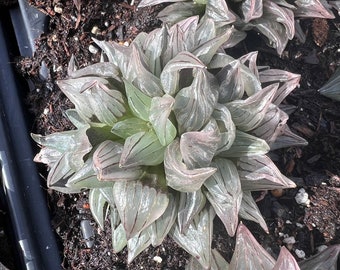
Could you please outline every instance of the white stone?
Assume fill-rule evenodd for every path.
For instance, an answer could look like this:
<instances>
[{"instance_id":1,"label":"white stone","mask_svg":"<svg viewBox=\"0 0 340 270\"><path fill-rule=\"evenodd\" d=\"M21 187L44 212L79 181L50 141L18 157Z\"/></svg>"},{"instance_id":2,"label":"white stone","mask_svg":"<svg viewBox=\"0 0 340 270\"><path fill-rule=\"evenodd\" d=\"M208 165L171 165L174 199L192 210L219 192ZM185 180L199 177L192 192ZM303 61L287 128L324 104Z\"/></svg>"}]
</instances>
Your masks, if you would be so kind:
<instances>
[{"instance_id":1,"label":"white stone","mask_svg":"<svg viewBox=\"0 0 340 270\"><path fill-rule=\"evenodd\" d=\"M99 51L98 48L94 47L96 46L90 45L89 44L89 48L88 48L90 52L90 53L95 54Z\"/></svg>"},{"instance_id":2,"label":"white stone","mask_svg":"<svg viewBox=\"0 0 340 270\"><path fill-rule=\"evenodd\" d=\"M303 250L297 249L295 250L295 254L296 254L298 258L303 259L305 258L305 252Z\"/></svg>"},{"instance_id":3,"label":"white stone","mask_svg":"<svg viewBox=\"0 0 340 270\"><path fill-rule=\"evenodd\" d=\"M304 190L306 189L301 188L298 192L295 197L296 202L299 204L304 205L308 207L309 207L310 203L310 200L308 198L308 193Z\"/></svg>"},{"instance_id":4,"label":"white stone","mask_svg":"<svg viewBox=\"0 0 340 270\"><path fill-rule=\"evenodd\" d=\"M159 256L155 256L153 259L155 262L160 263L162 262L162 258Z\"/></svg>"},{"instance_id":5,"label":"white stone","mask_svg":"<svg viewBox=\"0 0 340 270\"><path fill-rule=\"evenodd\" d=\"M296 241L294 237L292 236L286 238L282 241L286 244L292 244L296 243Z\"/></svg>"}]
</instances>

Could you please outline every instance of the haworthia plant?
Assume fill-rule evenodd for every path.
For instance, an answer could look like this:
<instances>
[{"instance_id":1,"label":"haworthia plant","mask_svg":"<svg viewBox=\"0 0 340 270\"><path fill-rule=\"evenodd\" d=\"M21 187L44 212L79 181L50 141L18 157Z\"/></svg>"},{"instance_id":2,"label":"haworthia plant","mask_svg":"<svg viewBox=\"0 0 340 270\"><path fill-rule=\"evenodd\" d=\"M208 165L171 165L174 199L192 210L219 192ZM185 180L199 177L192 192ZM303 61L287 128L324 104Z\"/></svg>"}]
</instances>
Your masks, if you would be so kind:
<instances>
[{"instance_id":1,"label":"haworthia plant","mask_svg":"<svg viewBox=\"0 0 340 270\"><path fill-rule=\"evenodd\" d=\"M267 69L257 70L255 51L236 60L225 53L221 46L232 40L231 33L219 33L218 28L221 23L206 16L201 21L197 15L179 22L170 27L166 24L148 34L142 32L128 47L113 43L95 40L96 44L102 49L105 61L77 70L72 57L69 67L69 79L58 81L59 87L76 107L65 113L77 129L45 136L31 135L41 148L34 161L46 163L50 169L47 181L48 187L63 192L78 192L89 189L91 210L96 220L103 229L105 217L111 221L113 251L119 252L127 245L129 262L150 245L158 246L168 234L195 259L190 260L190 265L199 265L205 269L218 269L226 263L217 252L211 250L214 217L218 215L231 237L238 230L245 231L244 226L238 229L240 217L257 222L267 231L267 227L251 195L251 191L295 187L294 183L281 173L267 155L268 151L284 146L305 145L306 141L291 132L287 125L288 116L280 107L280 103L298 84L300 76L284 71ZM268 257L268 262L274 265L274 260Z\"/></svg>"},{"instance_id":2,"label":"haworthia plant","mask_svg":"<svg viewBox=\"0 0 340 270\"><path fill-rule=\"evenodd\" d=\"M224 46L231 47L246 37L245 31L253 29L266 37L269 45L277 50L278 54L281 55L287 44L287 42L293 38L295 33L295 19L308 17L313 18L317 17L330 19L334 17L329 4L323 0L300 0L296 1L274 0L143 0L139 3L139 7L143 7L168 2L176 2L167 6L159 13L158 17L164 22L173 24L179 21L194 15L198 15L213 20L216 26L216 30L218 33L231 31L233 36L233 40Z\"/></svg>"}]
</instances>

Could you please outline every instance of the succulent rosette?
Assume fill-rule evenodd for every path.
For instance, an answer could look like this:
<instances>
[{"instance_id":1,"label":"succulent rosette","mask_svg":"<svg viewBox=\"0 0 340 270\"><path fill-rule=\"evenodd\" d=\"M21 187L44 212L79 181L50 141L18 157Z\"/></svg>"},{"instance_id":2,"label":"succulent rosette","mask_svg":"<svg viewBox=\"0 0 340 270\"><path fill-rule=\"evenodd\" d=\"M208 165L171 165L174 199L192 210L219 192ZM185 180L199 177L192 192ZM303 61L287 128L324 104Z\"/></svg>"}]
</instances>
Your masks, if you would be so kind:
<instances>
[{"instance_id":1,"label":"succulent rosette","mask_svg":"<svg viewBox=\"0 0 340 270\"><path fill-rule=\"evenodd\" d=\"M322 18L331 19L335 18L331 10L331 6L325 1L321 0L299 0L295 1L275 0L141 0L139 7L151 6L162 3L176 2L167 6L159 13L158 17L164 22L172 24L191 16L196 15L209 18L215 21L218 31L227 31L232 29L233 33L233 42L230 42L226 45L231 47L246 37L246 31L253 29L258 32L267 37L268 45L276 49L279 55L281 55L289 40L293 39L295 32L295 27L296 19L301 18Z\"/></svg>"},{"instance_id":2,"label":"succulent rosette","mask_svg":"<svg viewBox=\"0 0 340 270\"><path fill-rule=\"evenodd\" d=\"M225 263L216 250L211 250L214 216L218 215L231 237L236 233L240 218L256 221L267 231L266 225L251 195L251 191L256 191L295 187L294 183L282 174L267 155L270 150L295 145L305 145L306 141L290 131L286 123L288 119L287 107L279 106L283 99L298 85L300 76L286 71L266 68L258 69L256 62L257 53L253 52L235 60L221 48L232 39L232 30L220 34L216 29L216 22L212 19L195 16L179 22L170 27L166 25L149 33L140 33L128 47L112 42L94 40L103 52L103 61L81 69L75 68L75 58L71 59L68 72L70 78L57 82L60 88L76 107L65 113L76 129L44 136L32 134L33 139L42 147L34 161L46 163L50 168L47 180L48 187L63 192L79 192L88 188L92 214L103 230L105 217L111 220L113 250L117 253L127 245L129 262L150 245L157 246L168 235L196 259L189 263L208 269L213 265ZM247 229L242 224L243 232Z\"/></svg>"}]
</instances>

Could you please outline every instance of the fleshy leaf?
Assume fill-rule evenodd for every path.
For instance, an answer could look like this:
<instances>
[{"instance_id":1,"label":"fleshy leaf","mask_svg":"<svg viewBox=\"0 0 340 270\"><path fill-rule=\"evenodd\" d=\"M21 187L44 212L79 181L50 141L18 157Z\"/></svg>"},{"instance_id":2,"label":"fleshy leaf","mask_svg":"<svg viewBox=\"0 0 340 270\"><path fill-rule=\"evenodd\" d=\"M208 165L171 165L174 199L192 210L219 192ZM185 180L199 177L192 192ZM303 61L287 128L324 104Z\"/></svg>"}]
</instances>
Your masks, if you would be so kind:
<instances>
[{"instance_id":1,"label":"fleshy leaf","mask_svg":"<svg viewBox=\"0 0 340 270\"><path fill-rule=\"evenodd\" d=\"M294 146L306 146L308 143L305 139L299 136L292 132L288 126L289 125L285 125L283 130L281 134L277 137L275 141L270 143L270 148L271 150L275 150L281 148L289 147Z\"/></svg>"},{"instance_id":2,"label":"fleshy leaf","mask_svg":"<svg viewBox=\"0 0 340 270\"><path fill-rule=\"evenodd\" d=\"M111 132L114 134L124 139L126 139L131 136L139 132L147 132L150 128L147 122L139 118L135 117L132 117L118 122L113 125Z\"/></svg>"},{"instance_id":3,"label":"fleshy leaf","mask_svg":"<svg viewBox=\"0 0 340 270\"><path fill-rule=\"evenodd\" d=\"M198 261L205 269L209 269L211 265L212 261L211 248L213 225L213 220L215 215L214 211L212 207L206 207L194 218L187 231L186 234L182 234L178 226L174 227L171 232L171 236L175 241L179 245L190 254L195 257Z\"/></svg>"},{"instance_id":4,"label":"fleshy leaf","mask_svg":"<svg viewBox=\"0 0 340 270\"><path fill-rule=\"evenodd\" d=\"M273 69L270 69L262 71L259 74L261 83L273 83L277 82L281 84L280 85L272 101L273 104L278 105L299 85L299 80L300 82L301 75L288 72L283 70Z\"/></svg>"},{"instance_id":5,"label":"fleshy leaf","mask_svg":"<svg viewBox=\"0 0 340 270\"><path fill-rule=\"evenodd\" d=\"M176 128L170 120L168 119L172 109L175 99L171 96L166 94L162 97L156 97L152 98L150 111L149 120L161 144L165 146L171 143L176 136L177 131Z\"/></svg>"},{"instance_id":6,"label":"fleshy leaf","mask_svg":"<svg viewBox=\"0 0 340 270\"><path fill-rule=\"evenodd\" d=\"M329 7L327 2L322 0L299 0L295 1L295 6L296 4L297 8L294 12L295 16L298 17L305 17L333 19L335 18L332 12L328 7Z\"/></svg>"},{"instance_id":7,"label":"fleshy leaf","mask_svg":"<svg viewBox=\"0 0 340 270\"><path fill-rule=\"evenodd\" d=\"M239 178L237 169L233 162L229 160L217 158L211 165L217 168L217 172L208 179L206 180L204 184L208 191L205 193L207 198L213 207L216 213L220 218L224 225L227 231L230 236L234 236L238 223L238 214L241 204L242 196L241 183Z\"/></svg>"},{"instance_id":8,"label":"fleshy leaf","mask_svg":"<svg viewBox=\"0 0 340 270\"><path fill-rule=\"evenodd\" d=\"M148 70L147 64L144 60L145 56L136 45L132 44L132 55L129 56L129 64L130 68L129 69L130 73L126 78L144 94L150 97L161 96L164 94L162 90L160 79L153 74Z\"/></svg>"},{"instance_id":9,"label":"fleshy leaf","mask_svg":"<svg viewBox=\"0 0 340 270\"><path fill-rule=\"evenodd\" d=\"M171 144L167 146L164 156L164 165L167 185L176 190L183 192L193 192L198 190L202 185L206 179L216 172L216 168L209 167L190 170L187 167L182 161L182 158L180 150L180 144L178 138L171 143Z\"/></svg>"},{"instance_id":10,"label":"fleshy leaf","mask_svg":"<svg viewBox=\"0 0 340 270\"><path fill-rule=\"evenodd\" d=\"M101 143L93 154L93 165L97 173L98 179L102 181L127 181L136 180L140 178L144 171L138 166L134 167L129 167L128 169L120 167L120 161L123 150L123 146L119 143L111 141L105 141Z\"/></svg>"},{"instance_id":11,"label":"fleshy leaf","mask_svg":"<svg viewBox=\"0 0 340 270\"><path fill-rule=\"evenodd\" d=\"M174 2L180 2L184 0L142 0L138 5L139 9L141 7L143 7L151 6L163 3Z\"/></svg>"},{"instance_id":12,"label":"fleshy leaf","mask_svg":"<svg viewBox=\"0 0 340 270\"><path fill-rule=\"evenodd\" d=\"M128 264L132 262L134 258L135 258L152 243L151 242L150 236L147 229L145 230L131 238L127 241L128 257Z\"/></svg>"},{"instance_id":13,"label":"fleshy leaf","mask_svg":"<svg viewBox=\"0 0 340 270\"><path fill-rule=\"evenodd\" d=\"M105 198L98 188L94 188L96 189L90 189L89 194L89 202L92 215L102 230L104 229L104 224L107 207L107 202Z\"/></svg>"},{"instance_id":14,"label":"fleshy leaf","mask_svg":"<svg viewBox=\"0 0 340 270\"><path fill-rule=\"evenodd\" d=\"M263 8L262 1L252 0L244 0L246 1L242 1L241 8L243 17L243 21L247 23L254 19L261 17L263 13L262 6Z\"/></svg>"},{"instance_id":15,"label":"fleshy leaf","mask_svg":"<svg viewBox=\"0 0 340 270\"><path fill-rule=\"evenodd\" d=\"M149 230L150 237L151 241L151 244L155 247L160 245L168 234L170 230L175 222L177 217L178 207L178 200L177 202L178 197L177 195L170 193L168 194L169 202L169 203L165 211L162 216L159 217L155 222L150 225Z\"/></svg>"},{"instance_id":16,"label":"fleshy leaf","mask_svg":"<svg viewBox=\"0 0 340 270\"><path fill-rule=\"evenodd\" d=\"M237 165L239 174L241 181L243 191L270 190L281 188L292 188L296 187L295 183L283 175L281 173L274 163L271 160L268 156L264 155L258 155L260 156L246 157L242 157L238 160Z\"/></svg>"},{"instance_id":17,"label":"fleshy leaf","mask_svg":"<svg viewBox=\"0 0 340 270\"><path fill-rule=\"evenodd\" d=\"M292 255L287 249L286 247L282 246L280 251L278 259L273 268L273 270L288 270L286 269L293 270L300 270L300 268L294 257Z\"/></svg>"},{"instance_id":18,"label":"fleshy leaf","mask_svg":"<svg viewBox=\"0 0 340 270\"><path fill-rule=\"evenodd\" d=\"M157 165L163 162L164 158L164 151L165 147L160 143L157 136L152 130L148 132L139 132L127 138L125 141L119 164L122 168L132 168L141 165L145 165L150 166Z\"/></svg>"},{"instance_id":19,"label":"fleshy leaf","mask_svg":"<svg viewBox=\"0 0 340 270\"><path fill-rule=\"evenodd\" d=\"M256 240L254 237L246 227L244 224L240 224L237 231L236 239L236 243L235 250L232 257L229 267L230 270L245 269L268 270L272 270L275 264L275 260L269 254Z\"/></svg>"},{"instance_id":20,"label":"fleshy leaf","mask_svg":"<svg viewBox=\"0 0 340 270\"><path fill-rule=\"evenodd\" d=\"M177 55L166 64L160 76L160 77L165 93L172 95L176 94L180 88L180 79L181 71L184 70L198 68L204 68L205 66L198 58L189 52L183 51Z\"/></svg>"},{"instance_id":21,"label":"fleshy leaf","mask_svg":"<svg viewBox=\"0 0 340 270\"><path fill-rule=\"evenodd\" d=\"M82 77L75 79L70 79L58 81L57 83L61 90L71 101L75 106L80 115L89 122L100 123L104 123L108 125L113 125L126 111L123 97L121 92L111 88L107 80L99 77Z\"/></svg>"},{"instance_id":22,"label":"fleshy leaf","mask_svg":"<svg viewBox=\"0 0 340 270\"><path fill-rule=\"evenodd\" d=\"M198 190L194 192L181 192L180 195L179 203L178 216L178 224L179 230L181 234L186 234L187 231L191 223L196 215L202 210L206 203L206 198L204 194L203 194L201 190Z\"/></svg>"},{"instance_id":23,"label":"fleshy leaf","mask_svg":"<svg viewBox=\"0 0 340 270\"><path fill-rule=\"evenodd\" d=\"M340 244L330 246L321 252L303 261L299 262L300 269L303 270L319 270L323 269L332 270L336 270L338 269L338 265L340 250Z\"/></svg>"},{"instance_id":24,"label":"fleshy leaf","mask_svg":"<svg viewBox=\"0 0 340 270\"><path fill-rule=\"evenodd\" d=\"M252 196L250 191L243 191L241 206L239 212L239 216L244 219L253 221L257 223L263 228L265 232L269 233L269 231L266 223L257 205Z\"/></svg>"},{"instance_id":25,"label":"fleshy leaf","mask_svg":"<svg viewBox=\"0 0 340 270\"><path fill-rule=\"evenodd\" d=\"M151 97L148 96L143 93L131 83L125 80L124 79L126 94L128 101L129 106L135 116L145 121L149 121L149 113L151 105Z\"/></svg>"},{"instance_id":26,"label":"fleshy leaf","mask_svg":"<svg viewBox=\"0 0 340 270\"><path fill-rule=\"evenodd\" d=\"M220 152L218 155L222 157L233 157L252 156L257 155L266 154L270 149L269 145L267 144L265 140L258 138L247 133L242 132L238 130L237 129L235 133L236 135L234 142L228 150Z\"/></svg>"},{"instance_id":27,"label":"fleshy leaf","mask_svg":"<svg viewBox=\"0 0 340 270\"><path fill-rule=\"evenodd\" d=\"M232 145L234 142L236 135L236 128L232 120L231 114L230 113L226 106L219 104L217 104L213 112L212 117L216 120L220 133L220 139L219 143L218 148L215 153L217 153L228 150Z\"/></svg>"},{"instance_id":28,"label":"fleshy leaf","mask_svg":"<svg viewBox=\"0 0 340 270\"><path fill-rule=\"evenodd\" d=\"M226 2L227 1L221 0L209 0L211 1L207 1L206 7L205 14L208 18L212 19L218 24L222 26L223 25L229 24L233 23L236 19L235 15L230 11Z\"/></svg>"},{"instance_id":29,"label":"fleshy leaf","mask_svg":"<svg viewBox=\"0 0 340 270\"><path fill-rule=\"evenodd\" d=\"M201 131L197 131L187 132L183 134L180 139L180 149L184 162L187 166L190 169L209 166L215 154L220 142L220 133L216 121L212 118L208 123Z\"/></svg>"},{"instance_id":30,"label":"fleshy leaf","mask_svg":"<svg viewBox=\"0 0 340 270\"><path fill-rule=\"evenodd\" d=\"M317 91L321 92L319 93L329 98L331 98L335 100L340 101L340 67L339 67L332 76L322 88Z\"/></svg>"},{"instance_id":31,"label":"fleshy leaf","mask_svg":"<svg viewBox=\"0 0 340 270\"><path fill-rule=\"evenodd\" d=\"M113 183L111 182L107 182L99 181L97 177L97 174L93 167L93 160L91 156L84 164L83 167L76 171L72 176L67 182L66 186L71 188L84 189L101 188L108 187L112 187Z\"/></svg>"},{"instance_id":32,"label":"fleshy leaf","mask_svg":"<svg viewBox=\"0 0 340 270\"><path fill-rule=\"evenodd\" d=\"M153 187L145 185L140 181L124 181L120 182L116 182L113 191L113 195L118 212L126 232L127 240L137 235L163 214L167 207L169 200L168 195Z\"/></svg>"},{"instance_id":33,"label":"fleshy leaf","mask_svg":"<svg viewBox=\"0 0 340 270\"><path fill-rule=\"evenodd\" d=\"M123 224L120 223L117 227L113 227L112 224L113 224L111 220L112 243L112 246L115 253L117 253L123 250L123 249L127 244L126 234L124 229Z\"/></svg>"},{"instance_id":34,"label":"fleshy leaf","mask_svg":"<svg viewBox=\"0 0 340 270\"><path fill-rule=\"evenodd\" d=\"M274 142L278 136L280 136L283 132L285 128L286 123L288 120L289 116L277 106L271 103L266 114L257 128L251 131L251 133L262 139L263 139L269 144Z\"/></svg>"},{"instance_id":35,"label":"fleshy leaf","mask_svg":"<svg viewBox=\"0 0 340 270\"><path fill-rule=\"evenodd\" d=\"M238 128L243 131L248 131L253 129L257 127L260 123L264 117L271 102L275 94L279 84L272 84L244 100L235 100L226 104L232 116L233 121Z\"/></svg>"},{"instance_id":36,"label":"fleshy leaf","mask_svg":"<svg viewBox=\"0 0 340 270\"><path fill-rule=\"evenodd\" d=\"M212 249L212 255L211 270L227 270L229 269L229 265L228 263L217 250L218 249ZM203 268L203 266L194 258L196 257L191 256L187 264L186 265L185 270L204 270L207 268Z\"/></svg>"},{"instance_id":37,"label":"fleshy leaf","mask_svg":"<svg viewBox=\"0 0 340 270\"><path fill-rule=\"evenodd\" d=\"M176 96L175 100L174 111L178 124L179 133L181 134L188 131L194 131L198 130L204 126L210 118L215 106L217 99L217 94L214 89L212 89L210 80L209 80L207 72L202 69L197 69L194 75L194 79L191 85L187 87L181 89Z\"/></svg>"}]
</instances>

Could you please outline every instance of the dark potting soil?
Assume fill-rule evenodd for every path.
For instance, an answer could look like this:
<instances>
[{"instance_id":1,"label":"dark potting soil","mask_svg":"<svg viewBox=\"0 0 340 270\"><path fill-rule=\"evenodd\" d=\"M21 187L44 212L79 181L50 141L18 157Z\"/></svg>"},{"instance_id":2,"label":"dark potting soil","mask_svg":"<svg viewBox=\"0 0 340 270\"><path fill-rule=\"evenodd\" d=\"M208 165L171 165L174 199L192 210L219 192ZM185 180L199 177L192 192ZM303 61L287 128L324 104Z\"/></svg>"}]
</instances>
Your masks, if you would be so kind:
<instances>
[{"instance_id":1,"label":"dark potting soil","mask_svg":"<svg viewBox=\"0 0 340 270\"><path fill-rule=\"evenodd\" d=\"M293 105L297 108L290 116L289 124L292 130L308 140L309 145L305 147L292 147L274 152L272 155L281 171L297 183L298 188L285 191L277 197L276 193L254 194L254 196L266 195L258 204L266 220L270 233L266 234L257 224L247 221L243 221L266 250L276 258L285 236L294 236L296 241L289 249L298 261L295 250L303 250L308 257L316 253L316 248L321 245L340 244L340 103L321 96L317 91L330 77L339 65L340 24L338 16L335 20L311 19L301 20L302 29L306 35L306 40L303 44L294 38L289 44L281 57L266 45L260 36L253 32L249 32L247 39L227 52L236 57L255 50L259 50L258 65L267 66L301 74L300 87L286 98L285 104ZM87 1L76 0L72 1L30 0L31 4L49 16L49 30L36 41L36 52L34 58L17 58L17 69L21 74L35 83L36 88L27 95L27 103L36 119L31 130L36 133L48 134L73 128L63 115L64 111L73 106L56 86L55 80L65 78L69 59L73 53L80 68L99 61L100 55L91 38L129 42L141 31L148 32L161 25L156 16L161 6L137 9L137 2L95 0ZM97 226L89 211L87 193L68 195L49 190L48 200L52 218L52 224L55 229L63 259L62 268L67 269L183 269L189 256L170 239L166 239L160 247L150 247L137 257L131 264L127 265L127 249L117 254L112 253L110 227L109 222L103 231ZM229 237L220 221L215 219L213 244L229 262L233 253L235 239ZM80 223L84 219L89 220L93 227L95 236L95 243L92 248L88 248L81 232ZM308 192L311 203L310 208L297 204L294 198L298 191L302 187ZM46 65L49 71L47 82L38 77L41 65ZM46 168L41 166L41 173L46 176Z\"/></svg>"}]
</instances>

